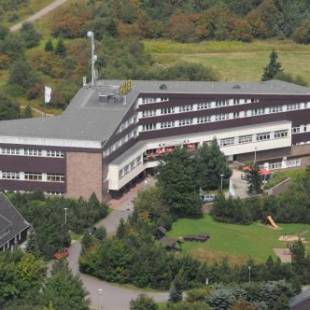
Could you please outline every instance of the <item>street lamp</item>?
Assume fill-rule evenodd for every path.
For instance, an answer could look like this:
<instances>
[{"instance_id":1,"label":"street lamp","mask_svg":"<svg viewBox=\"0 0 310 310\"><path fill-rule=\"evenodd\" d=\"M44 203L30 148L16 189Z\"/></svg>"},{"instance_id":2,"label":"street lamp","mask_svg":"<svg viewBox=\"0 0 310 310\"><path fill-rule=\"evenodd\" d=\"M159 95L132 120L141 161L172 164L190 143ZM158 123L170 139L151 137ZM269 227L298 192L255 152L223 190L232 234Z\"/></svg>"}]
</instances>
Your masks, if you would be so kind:
<instances>
[{"instance_id":1,"label":"street lamp","mask_svg":"<svg viewBox=\"0 0 310 310\"><path fill-rule=\"evenodd\" d=\"M88 31L87 33L87 37L90 38L91 42L91 86L94 87L95 85L95 64L97 60L97 56L95 54L95 39L94 32L92 31Z\"/></svg>"},{"instance_id":2,"label":"street lamp","mask_svg":"<svg viewBox=\"0 0 310 310\"><path fill-rule=\"evenodd\" d=\"M251 273L252 267L250 266L248 266L248 281L250 284L251 280Z\"/></svg>"},{"instance_id":3,"label":"street lamp","mask_svg":"<svg viewBox=\"0 0 310 310\"><path fill-rule=\"evenodd\" d=\"M103 308L102 301L103 289L101 288L98 289L99 301L99 310L102 310Z\"/></svg>"},{"instance_id":4,"label":"street lamp","mask_svg":"<svg viewBox=\"0 0 310 310\"><path fill-rule=\"evenodd\" d=\"M257 156L257 148L255 145L254 150L254 164L256 164Z\"/></svg>"},{"instance_id":5,"label":"street lamp","mask_svg":"<svg viewBox=\"0 0 310 310\"><path fill-rule=\"evenodd\" d=\"M64 209L65 213L65 225L67 225L67 212L68 208L65 207Z\"/></svg>"},{"instance_id":6,"label":"street lamp","mask_svg":"<svg viewBox=\"0 0 310 310\"><path fill-rule=\"evenodd\" d=\"M221 179L221 193L223 190L223 180L224 174L222 174L220 175Z\"/></svg>"}]
</instances>

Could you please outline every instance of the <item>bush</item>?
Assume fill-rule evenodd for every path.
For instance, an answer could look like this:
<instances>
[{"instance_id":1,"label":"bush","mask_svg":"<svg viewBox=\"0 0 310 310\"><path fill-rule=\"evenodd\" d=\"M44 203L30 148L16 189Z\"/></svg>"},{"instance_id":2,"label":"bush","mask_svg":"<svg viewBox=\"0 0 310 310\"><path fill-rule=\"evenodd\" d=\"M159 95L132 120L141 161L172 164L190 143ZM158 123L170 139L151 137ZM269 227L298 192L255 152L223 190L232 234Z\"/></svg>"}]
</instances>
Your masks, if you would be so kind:
<instances>
[{"instance_id":1,"label":"bush","mask_svg":"<svg viewBox=\"0 0 310 310\"><path fill-rule=\"evenodd\" d=\"M130 310L157 310L158 308L158 307L152 298L148 297L145 295L141 294L136 300L132 300L130 303Z\"/></svg>"},{"instance_id":2,"label":"bush","mask_svg":"<svg viewBox=\"0 0 310 310\"><path fill-rule=\"evenodd\" d=\"M32 48L39 45L41 37L41 34L38 32L36 30L32 24L28 22L27 22L23 24L21 29L20 31L20 35L23 41L26 48Z\"/></svg>"},{"instance_id":3,"label":"bush","mask_svg":"<svg viewBox=\"0 0 310 310\"><path fill-rule=\"evenodd\" d=\"M17 85L21 87L25 90L27 90L31 87L37 82L37 78L31 67L26 61L22 60L18 60L11 66L10 71L9 84L13 85Z\"/></svg>"},{"instance_id":4,"label":"bush","mask_svg":"<svg viewBox=\"0 0 310 310\"><path fill-rule=\"evenodd\" d=\"M1 93L0 94L0 120L2 120L15 119L20 117L20 109L19 104L11 99L5 95Z\"/></svg>"}]
</instances>

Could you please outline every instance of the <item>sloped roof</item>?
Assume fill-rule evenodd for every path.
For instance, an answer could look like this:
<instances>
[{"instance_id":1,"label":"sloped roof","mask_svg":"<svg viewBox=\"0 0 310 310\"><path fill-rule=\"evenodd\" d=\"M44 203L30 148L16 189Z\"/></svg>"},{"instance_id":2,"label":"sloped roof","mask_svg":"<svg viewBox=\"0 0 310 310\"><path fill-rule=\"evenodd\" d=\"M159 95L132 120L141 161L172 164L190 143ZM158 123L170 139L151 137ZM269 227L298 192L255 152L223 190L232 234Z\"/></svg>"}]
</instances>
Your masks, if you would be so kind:
<instances>
[{"instance_id":1,"label":"sloped roof","mask_svg":"<svg viewBox=\"0 0 310 310\"><path fill-rule=\"evenodd\" d=\"M18 234L31 226L23 217L4 194L0 192L0 247L4 245L4 244L12 239Z\"/></svg>"}]
</instances>

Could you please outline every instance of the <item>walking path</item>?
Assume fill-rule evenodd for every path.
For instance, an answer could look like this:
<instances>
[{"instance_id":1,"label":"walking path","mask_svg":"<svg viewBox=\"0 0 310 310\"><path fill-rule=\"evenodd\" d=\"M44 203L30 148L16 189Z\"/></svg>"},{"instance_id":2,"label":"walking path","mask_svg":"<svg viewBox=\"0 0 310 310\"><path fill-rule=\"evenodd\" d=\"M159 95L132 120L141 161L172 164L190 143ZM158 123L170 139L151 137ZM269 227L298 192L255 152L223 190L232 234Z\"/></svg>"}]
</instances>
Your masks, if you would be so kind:
<instances>
[{"instance_id":1,"label":"walking path","mask_svg":"<svg viewBox=\"0 0 310 310\"><path fill-rule=\"evenodd\" d=\"M89 275L83 274L79 272L79 264L78 262L81 249L81 245L80 241L74 241L69 249L69 255L67 259L70 267L74 274L78 274L85 288L88 292L92 310L93 309L116 310L129 310L129 305L131 300L137 298L139 294L144 293L153 298L157 302L163 302L168 300L168 293L160 292L146 292L142 290L126 288L112 284ZM148 177L146 180L138 184L127 193L123 195L120 199L115 199L111 201L111 206L112 210L110 214L96 225L96 227L105 227L109 235L114 235L121 219L126 220L133 211L133 201L139 191L154 184L154 180Z\"/></svg>"},{"instance_id":2,"label":"walking path","mask_svg":"<svg viewBox=\"0 0 310 310\"><path fill-rule=\"evenodd\" d=\"M45 16L53 11L66 2L68 0L55 0L49 5L44 8L38 12L37 12L26 19L11 27L10 26L10 31L12 32L16 32L22 28L23 23L28 22L33 22Z\"/></svg>"},{"instance_id":3,"label":"walking path","mask_svg":"<svg viewBox=\"0 0 310 310\"><path fill-rule=\"evenodd\" d=\"M242 173L240 170L234 169L232 171L231 182L232 186L233 186L236 197L243 199L247 198L249 196L248 193L248 185L247 181L242 179L241 177Z\"/></svg>"},{"instance_id":4,"label":"walking path","mask_svg":"<svg viewBox=\"0 0 310 310\"><path fill-rule=\"evenodd\" d=\"M139 294L146 292L138 289L123 288L125 287L118 286L88 275L80 273L78 269L78 261L81 249L81 245L79 241L75 241L72 245L69 250L69 255L68 259L69 265L72 270L74 274L78 274L83 283L84 287L89 293L88 297L91 302L91 309L118 310L128 310L129 308L130 301L137 298ZM168 297L168 293L154 292L147 292L146 294L151 297L157 302L162 302L167 301Z\"/></svg>"}]
</instances>

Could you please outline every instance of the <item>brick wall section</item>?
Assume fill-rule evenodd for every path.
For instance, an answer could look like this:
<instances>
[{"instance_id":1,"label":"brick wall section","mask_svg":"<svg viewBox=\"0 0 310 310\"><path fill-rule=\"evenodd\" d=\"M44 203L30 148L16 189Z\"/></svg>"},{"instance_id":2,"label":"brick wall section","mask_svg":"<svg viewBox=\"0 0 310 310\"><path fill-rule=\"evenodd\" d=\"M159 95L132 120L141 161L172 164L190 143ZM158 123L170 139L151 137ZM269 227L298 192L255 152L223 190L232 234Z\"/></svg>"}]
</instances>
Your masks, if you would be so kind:
<instances>
[{"instance_id":1,"label":"brick wall section","mask_svg":"<svg viewBox=\"0 0 310 310\"><path fill-rule=\"evenodd\" d=\"M66 173L66 180L67 186L66 197L77 198L81 197L87 200L91 195L94 192L99 200L102 201L102 178L103 178L102 174L103 170L102 155L101 153L68 152L66 155L67 164Z\"/></svg>"}]
</instances>

